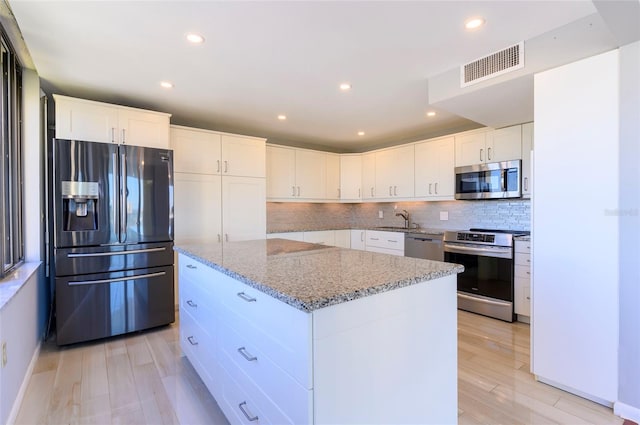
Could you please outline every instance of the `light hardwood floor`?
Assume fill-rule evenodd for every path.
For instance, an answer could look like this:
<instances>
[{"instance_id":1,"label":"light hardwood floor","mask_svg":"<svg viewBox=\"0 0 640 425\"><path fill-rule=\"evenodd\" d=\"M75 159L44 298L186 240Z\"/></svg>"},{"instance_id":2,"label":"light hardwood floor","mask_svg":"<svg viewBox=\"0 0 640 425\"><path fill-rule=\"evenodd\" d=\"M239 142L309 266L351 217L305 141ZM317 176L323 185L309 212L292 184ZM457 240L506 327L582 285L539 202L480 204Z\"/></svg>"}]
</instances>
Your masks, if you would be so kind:
<instances>
[{"instance_id":1,"label":"light hardwood floor","mask_svg":"<svg viewBox=\"0 0 640 425\"><path fill-rule=\"evenodd\" d=\"M167 327L108 340L59 348L51 341L44 344L29 383L16 423L29 425L34 424L228 424L218 406L179 348L177 323ZM622 424L622 420L612 414L611 410L581 398L535 381L529 371L529 325L518 323L512 324L460 311L458 333L459 424Z\"/></svg>"}]
</instances>

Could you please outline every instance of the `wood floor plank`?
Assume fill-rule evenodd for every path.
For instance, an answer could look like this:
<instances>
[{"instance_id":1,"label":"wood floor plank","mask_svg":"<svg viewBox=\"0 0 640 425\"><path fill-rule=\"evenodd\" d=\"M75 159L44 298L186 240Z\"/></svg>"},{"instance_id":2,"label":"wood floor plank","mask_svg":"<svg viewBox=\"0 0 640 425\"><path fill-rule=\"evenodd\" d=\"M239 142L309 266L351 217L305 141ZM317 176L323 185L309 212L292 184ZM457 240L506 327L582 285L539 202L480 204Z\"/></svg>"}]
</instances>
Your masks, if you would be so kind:
<instances>
[{"instance_id":1,"label":"wood floor plank","mask_svg":"<svg viewBox=\"0 0 640 425\"><path fill-rule=\"evenodd\" d=\"M140 399L147 423L168 424L175 424L179 423L174 411L171 407L171 403L168 396L157 369L153 363L149 363L133 367L133 372L139 399Z\"/></svg>"},{"instance_id":2,"label":"wood floor plank","mask_svg":"<svg viewBox=\"0 0 640 425\"><path fill-rule=\"evenodd\" d=\"M16 425L22 425L43 424L47 423L47 409L42 407L49 405L51 395L56 375L56 369L33 374L30 379L21 405L16 418Z\"/></svg>"},{"instance_id":3,"label":"wood floor plank","mask_svg":"<svg viewBox=\"0 0 640 425\"><path fill-rule=\"evenodd\" d=\"M139 405L139 401L136 389L132 370L129 362L129 358L126 352L125 353L112 355L107 358L107 371L109 387L110 401L110 405L113 411L127 406L132 404ZM123 411L126 412L125 408Z\"/></svg>"},{"instance_id":4,"label":"wood floor plank","mask_svg":"<svg viewBox=\"0 0 640 425\"><path fill-rule=\"evenodd\" d=\"M97 397L102 397L109 394L109 388L108 384L105 347L104 344L96 344L83 350L82 369L81 396L82 400L90 400Z\"/></svg>"},{"instance_id":5,"label":"wood floor plank","mask_svg":"<svg viewBox=\"0 0 640 425\"><path fill-rule=\"evenodd\" d=\"M55 424L66 424L77 423L80 416L81 388L83 347L71 349L61 351L58 367L47 414L49 422Z\"/></svg>"}]
</instances>

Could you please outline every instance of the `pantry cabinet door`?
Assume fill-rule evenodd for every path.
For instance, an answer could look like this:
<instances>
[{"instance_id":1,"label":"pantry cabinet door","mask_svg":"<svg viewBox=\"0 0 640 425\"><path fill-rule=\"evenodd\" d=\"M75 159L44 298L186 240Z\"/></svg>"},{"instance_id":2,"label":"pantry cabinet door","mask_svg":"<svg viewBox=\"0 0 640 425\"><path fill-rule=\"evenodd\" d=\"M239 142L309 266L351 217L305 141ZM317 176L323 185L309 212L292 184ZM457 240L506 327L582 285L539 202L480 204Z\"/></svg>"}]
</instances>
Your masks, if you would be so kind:
<instances>
[{"instance_id":1,"label":"pantry cabinet door","mask_svg":"<svg viewBox=\"0 0 640 425\"><path fill-rule=\"evenodd\" d=\"M174 173L174 213L175 241L204 240L221 242L222 238L221 193L221 181L220 176L202 174L180 173Z\"/></svg>"},{"instance_id":2,"label":"pantry cabinet door","mask_svg":"<svg viewBox=\"0 0 640 425\"><path fill-rule=\"evenodd\" d=\"M223 231L223 240L227 242L260 239L266 239L266 201L265 197L266 183L264 178L239 177L231 176L222 176L222 209Z\"/></svg>"}]
</instances>

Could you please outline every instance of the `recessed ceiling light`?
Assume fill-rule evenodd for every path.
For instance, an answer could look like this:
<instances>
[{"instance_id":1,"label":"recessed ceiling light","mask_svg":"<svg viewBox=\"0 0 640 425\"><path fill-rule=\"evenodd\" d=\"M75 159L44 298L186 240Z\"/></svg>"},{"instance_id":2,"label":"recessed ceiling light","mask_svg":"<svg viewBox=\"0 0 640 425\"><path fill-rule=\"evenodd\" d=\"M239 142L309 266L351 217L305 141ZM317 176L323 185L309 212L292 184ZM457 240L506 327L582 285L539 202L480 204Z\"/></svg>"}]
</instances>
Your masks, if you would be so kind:
<instances>
[{"instance_id":1,"label":"recessed ceiling light","mask_svg":"<svg viewBox=\"0 0 640 425\"><path fill-rule=\"evenodd\" d=\"M352 87L350 83L341 83L339 87L340 87L340 90L345 91L347 91L351 89Z\"/></svg>"},{"instance_id":2,"label":"recessed ceiling light","mask_svg":"<svg viewBox=\"0 0 640 425\"><path fill-rule=\"evenodd\" d=\"M200 44L204 42L204 37L198 34L194 33L188 33L186 37L188 41L194 44Z\"/></svg>"},{"instance_id":3,"label":"recessed ceiling light","mask_svg":"<svg viewBox=\"0 0 640 425\"><path fill-rule=\"evenodd\" d=\"M365 132L363 131L358 131L357 135L360 136L364 136L365 134Z\"/></svg>"},{"instance_id":4,"label":"recessed ceiling light","mask_svg":"<svg viewBox=\"0 0 640 425\"><path fill-rule=\"evenodd\" d=\"M485 24L485 19L480 17L475 17L469 19L465 21L465 28L468 30L473 30L478 28Z\"/></svg>"},{"instance_id":5,"label":"recessed ceiling light","mask_svg":"<svg viewBox=\"0 0 640 425\"><path fill-rule=\"evenodd\" d=\"M432 111L428 111L426 115L429 117L434 117L436 114L436 112Z\"/></svg>"},{"instance_id":6,"label":"recessed ceiling light","mask_svg":"<svg viewBox=\"0 0 640 425\"><path fill-rule=\"evenodd\" d=\"M174 86L171 82L167 81L162 81L161 83L160 81L160 86L167 89L173 88Z\"/></svg>"},{"instance_id":7,"label":"recessed ceiling light","mask_svg":"<svg viewBox=\"0 0 640 425\"><path fill-rule=\"evenodd\" d=\"M279 120L283 121L287 119L286 115L280 114L282 115L278 115L277 118Z\"/></svg>"}]
</instances>

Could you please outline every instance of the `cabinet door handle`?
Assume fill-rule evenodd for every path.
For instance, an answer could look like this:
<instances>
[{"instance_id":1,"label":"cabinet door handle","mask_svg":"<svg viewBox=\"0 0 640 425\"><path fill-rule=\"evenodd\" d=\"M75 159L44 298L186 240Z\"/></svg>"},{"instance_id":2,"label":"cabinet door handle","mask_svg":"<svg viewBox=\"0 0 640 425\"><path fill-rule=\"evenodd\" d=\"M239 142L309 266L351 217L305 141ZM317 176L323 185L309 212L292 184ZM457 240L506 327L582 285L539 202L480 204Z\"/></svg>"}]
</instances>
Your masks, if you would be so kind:
<instances>
[{"instance_id":1,"label":"cabinet door handle","mask_svg":"<svg viewBox=\"0 0 640 425\"><path fill-rule=\"evenodd\" d=\"M529 275L532 273L529 271L528 271L525 273Z\"/></svg>"},{"instance_id":2,"label":"cabinet door handle","mask_svg":"<svg viewBox=\"0 0 640 425\"><path fill-rule=\"evenodd\" d=\"M394 186L394 196L397 196L397 186Z\"/></svg>"},{"instance_id":3,"label":"cabinet door handle","mask_svg":"<svg viewBox=\"0 0 640 425\"><path fill-rule=\"evenodd\" d=\"M125 144L126 139L125 138L125 134L126 130L124 129L122 129L122 144Z\"/></svg>"},{"instance_id":4,"label":"cabinet door handle","mask_svg":"<svg viewBox=\"0 0 640 425\"><path fill-rule=\"evenodd\" d=\"M251 422L256 421L259 419L258 416L254 416L247 412L243 406L246 406L248 402L244 401L238 405L241 411L247 419L247 420Z\"/></svg>"},{"instance_id":5,"label":"cabinet door handle","mask_svg":"<svg viewBox=\"0 0 640 425\"><path fill-rule=\"evenodd\" d=\"M394 243L398 243L398 241L394 240L388 240L388 242Z\"/></svg>"},{"instance_id":6,"label":"cabinet door handle","mask_svg":"<svg viewBox=\"0 0 640 425\"><path fill-rule=\"evenodd\" d=\"M245 347L241 347L236 350L248 361L255 361L259 358L248 353Z\"/></svg>"},{"instance_id":7,"label":"cabinet door handle","mask_svg":"<svg viewBox=\"0 0 640 425\"><path fill-rule=\"evenodd\" d=\"M429 183L429 187L428 192L430 194L432 194L432 183Z\"/></svg>"},{"instance_id":8,"label":"cabinet door handle","mask_svg":"<svg viewBox=\"0 0 640 425\"><path fill-rule=\"evenodd\" d=\"M225 233L225 242L229 242L229 237L227 233Z\"/></svg>"},{"instance_id":9,"label":"cabinet door handle","mask_svg":"<svg viewBox=\"0 0 640 425\"><path fill-rule=\"evenodd\" d=\"M392 196L392 186L389 186L389 196Z\"/></svg>"},{"instance_id":10,"label":"cabinet door handle","mask_svg":"<svg viewBox=\"0 0 640 425\"><path fill-rule=\"evenodd\" d=\"M111 136L112 141L111 139L112 144L113 143L116 143L115 129L116 131L115 127L112 127Z\"/></svg>"},{"instance_id":11,"label":"cabinet door handle","mask_svg":"<svg viewBox=\"0 0 640 425\"><path fill-rule=\"evenodd\" d=\"M378 239L380 238L375 238L371 237L370 239L376 241L380 240Z\"/></svg>"},{"instance_id":12,"label":"cabinet door handle","mask_svg":"<svg viewBox=\"0 0 640 425\"><path fill-rule=\"evenodd\" d=\"M220 243L222 241L221 238L221 234L217 234L218 243Z\"/></svg>"},{"instance_id":13,"label":"cabinet door handle","mask_svg":"<svg viewBox=\"0 0 640 425\"><path fill-rule=\"evenodd\" d=\"M228 173L228 162L226 159L224 162L224 173Z\"/></svg>"},{"instance_id":14,"label":"cabinet door handle","mask_svg":"<svg viewBox=\"0 0 640 425\"><path fill-rule=\"evenodd\" d=\"M341 198L341 189L339 188L337 189L338 197L339 198Z\"/></svg>"},{"instance_id":15,"label":"cabinet door handle","mask_svg":"<svg viewBox=\"0 0 640 425\"><path fill-rule=\"evenodd\" d=\"M490 160L491 160L491 150L493 150L489 147L487 150L487 159Z\"/></svg>"},{"instance_id":16,"label":"cabinet door handle","mask_svg":"<svg viewBox=\"0 0 640 425\"><path fill-rule=\"evenodd\" d=\"M300 194L301 190L300 191L300 186L298 186L297 189L297 195L299 198Z\"/></svg>"},{"instance_id":17,"label":"cabinet door handle","mask_svg":"<svg viewBox=\"0 0 640 425\"><path fill-rule=\"evenodd\" d=\"M199 344L195 339L193 336L190 336L187 338L189 343L194 346Z\"/></svg>"},{"instance_id":18,"label":"cabinet door handle","mask_svg":"<svg viewBox=\"0 0 640 425\"><path fill-rule=\"evenodd\" d=\"M528 191L528 177L525 177L524 180L524 190L527 191Z\"/></svg>"},{"instance_id":19,"label":"cabinet door handle","mask_svg":"<svg viewBox=\"0 0 640 425\"><path fill-rule=\"evenodd\" d=\"M364 236L365 232L363 231L361 231L361 242L364 242Z\"/></svg>"},{"instance_id":20,"label":"cabinet door handle","mask_svg":"<svg viewBox=\"0 0 640 425\"><path fill-rule=\"evenodd\" d=\"M483 150L485 149L480 149L480 162L483 162Z\"/></svg>"},{"instance_id":21,"label":"cabinet door handle","mask_svg":"<svg viewBox=\"0 0 640 425\"><path fill-rule=\"evenodd\" d=\"M296 197L294 196L296 196L295 186L292 186L292 196Z\"/></svg>"},{"instance_id":22,"label":"cabinet door handle","mask_svg":"<svg viewBox=\"0 0 640 425\"><path fill-rule=\"evenodd\" d=\"M529 300L530 300L530 296L527 296L526 299Z\"/></svg>"},{"instance_id":23,"label":"cabinet door handle","mask_svg":"<svg viewBox=\"0 0 640 425\"><path fill-rule=\"evenodd\" d=\"M191 300L187 300L186 303L187 304L191 307L193 308L197 308L197 304L195 303Z\"/></svg>"},{"instance_id":24,"label":"cabinet door handle","mask_svg":"<svg viewBox=\"0 0 640 425\"><path fill-rule=\"evenodd\" d=\"M191 265L193 264L188 264L186 267L190 269L197 269L197 266Z\"/></svg>"},{"instance_id":25,"label":"cabinet door handle","mask_svg":"<svg viewBox=\"0 0 640 425\"><path fill-rule=\"evenodd\" d=\"M438 194L438 183L436 182L434 186L435 190L435 194Z\"/></svg>"},{"instance_id":26,"label":"cabinet door handle","mask_svg":"<svg viewBox=\"0 0 640 425\"><path fill-rule=\"evenodd\" d=\"M237 296L244 300L248 302L256 302L257 300L257 299L250 296L243 292L239 292L238 294L237 292Z\"/></svg>"},{"instance_id":27,"label":"cabinet door handle","mask_svg":"<svg viewBox=\"0 0 640 425\"><path fill-rule=\"evenodd\" d=\"M358 198L361 198L361 190L359 187L358 192Z\"/></svg>"},{"instance_id":28,"label":"cabinet door handle","mask_svg":"<svg viewBox=\"0 0 640 425\"><path fill-rule=\"evenodd\" d=\"M374 187L371 187L371 197L374 197Z\"/></svg>"},{"instance_id":29,"label":"cabinet door handle","mask_svg":"<svg viewBox=\"0 0 640 425\"><path fill-rule=\"evenodd\" d=\"M221 171L221 167L220 160L217 160L217 170L216 172L220 173Z\"/></svg>"}]
</instances>

